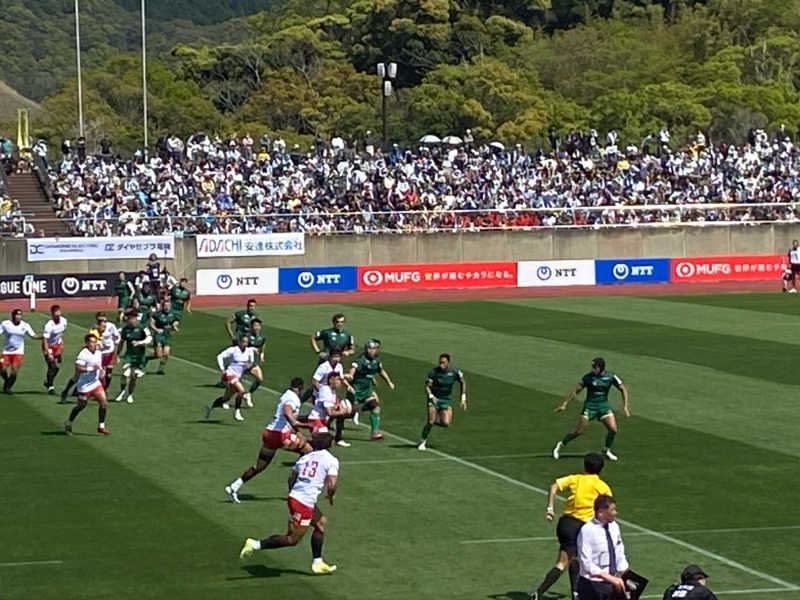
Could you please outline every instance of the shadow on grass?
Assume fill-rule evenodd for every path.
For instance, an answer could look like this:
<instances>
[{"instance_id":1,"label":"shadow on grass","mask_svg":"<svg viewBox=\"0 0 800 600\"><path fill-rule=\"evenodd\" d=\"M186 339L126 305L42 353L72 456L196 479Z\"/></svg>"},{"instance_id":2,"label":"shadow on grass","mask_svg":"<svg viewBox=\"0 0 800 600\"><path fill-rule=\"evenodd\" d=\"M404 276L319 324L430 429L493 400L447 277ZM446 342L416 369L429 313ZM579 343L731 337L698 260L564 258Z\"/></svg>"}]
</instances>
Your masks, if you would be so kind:
<instances>
[{"instance_id":1,"label":"shadow on grass","mask_svg":"<svg viewBox=\"0 0 800 600\"><path fill-rule=\"evenodd\" d=\"M251 494L237 494L238 498L243 502L271 502L275 501L286 502L286 496L276 497L264 497L258 496ZM219 503L231 504L230 500L220 500Z\"/></svg>"},{"instance_id":2,"label":"shadow on grass","mask_svg":"<svg viewBox=\"0 0 800 600\"><path fill-rule=\"evenodd\" d=\"M261 564L255 564L253 565L246 565L241 568L245 571L249 574L248 575L239 577L229 577L225 580L231 581L256 578L272 578L287 574L309 576L312 574L306 571L302 571L295 569L286 569L271 567Z\"/></svg>"},{"instance_id":3,"label":"shadow on grass","mask_svg":"<svg viewBox=\"0 0 800 600\"><path fill-rule=\"evenodd\" d=\"M222 419L198 419L196 420L191 420L183 422L186 424L192 424L213 425L226 425L230 424Z\"/></svg>"},{"instance_id":4,"label":"shadow on grass","mask_svg":"<svg viewBox=\"0 0 800 600\"><path fill-rule=\"evenodd\" d=\"M528 600L530 596L528 593L520 591L507 591L509 592L488 595L488 598L495 600Z\"/></svg>"},{"instance_id":5,"label":"shadow on grass","mask_svg":"<svg viewBox=\"0 0 800 600\"><path fill-rule=\"evenodd\" d=\"M58 430L44 431L39 432L44 436L55 436L68 437L66 433L63 429ZM99 436L102 434L94 434L90 433L78 432L73 431L72 436Z\"/></svg>"}]
</instances>

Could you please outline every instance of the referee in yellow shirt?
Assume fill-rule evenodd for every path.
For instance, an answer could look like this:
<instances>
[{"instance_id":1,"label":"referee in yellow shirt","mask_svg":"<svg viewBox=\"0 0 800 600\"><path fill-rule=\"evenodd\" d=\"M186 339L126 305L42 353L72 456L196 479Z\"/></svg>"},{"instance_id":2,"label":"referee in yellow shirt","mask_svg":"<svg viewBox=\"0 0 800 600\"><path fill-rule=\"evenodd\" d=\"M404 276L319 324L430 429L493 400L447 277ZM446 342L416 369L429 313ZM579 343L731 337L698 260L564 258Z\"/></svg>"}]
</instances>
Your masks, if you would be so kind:
<instances>
[{"instance_id":1,"label":"referee in yellow shirt","mask_svg":"<svg viewBox=\"0 0 800 600\"><path fill-rule=\"evenodd\" d=\"M579 532L584 523L592 519L594 515L594 499L600 495L612 495L611 487L598 476L604 465L604 457L599 453L593 452L584 455L584 473L568 475L557 479L550 486L545 518L551 522L555 517L554 506L555 495L559 491L569 490L569 496L566 502L563 515L558 520L556 532L560 547L558 556L555 566L549 570L539 587L530 594L530 600L540 600L542 596L558 579L568 565L572 592L575 597L579 572L579 564L577 558L577 540Z\"/></svg>"}]
</instances>

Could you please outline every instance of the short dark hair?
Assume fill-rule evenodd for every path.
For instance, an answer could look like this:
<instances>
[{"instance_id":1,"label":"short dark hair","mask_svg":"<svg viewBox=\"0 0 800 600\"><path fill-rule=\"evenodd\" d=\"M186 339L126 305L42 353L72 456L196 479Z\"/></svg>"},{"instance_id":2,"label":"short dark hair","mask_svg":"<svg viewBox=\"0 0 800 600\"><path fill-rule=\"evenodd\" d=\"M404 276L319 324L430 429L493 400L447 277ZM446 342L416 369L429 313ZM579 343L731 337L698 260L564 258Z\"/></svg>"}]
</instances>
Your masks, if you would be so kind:
<instances>
[{"instance_id":1,"label":"short dark hair","mask_svg":"<svg viewBox=\"0 0 800 600\"><path fill-rule=\"evenodd\" d=\"M314 450L321 450L330 448L332 444L334 438L332 434L327 431L322 432L312 433L311 445Z\"/></svg>"},{"instance_id":2,"label":"short dark hair","mask_svg":"<svg viewBox=\"0 0 800 600\"><path fill-rule=\"evenodd\" d=\"M595 498L593 506L595 512L608 508L612 505L616 503L615 499L611 495L601 494Z\"/></svg>"},{"instance_id":3,"label":"short dark hair","mask_svg":"<svg viewBox=\"0 0 800 600\"><path fill-rule=\"evenodd\" d=\"M340 349L336 348L334 349L332 349L329 353L329 358L334 356L335 355L340 357L342 356L342 352Z\"/></svg>"},{"instance_id":4,"label":"short dark hair","mask_svg":"<svg viewBox=\"0 0 800 600\"><path fill-rule=\"evenodd\" d=\"M84 337L84 343L88 343L90 339L94 339L96 340L98 339L96 335L93 333L87 333Z\"/></svg>"},{"instance_id":5,"label":"short dark hair","mask_svg":"<svg viewBox=\"0 0 800 600\"><path fill-rule=\"evenodd\" d=\"M58 310L60 310L61 307L59 305L55 304L50 307L50 312L51 314Z\"/></svg>"},{"instance_id":6,"label":"short dark hair","mask_svg":"<svg viewBox=\"0 0 800 600\"><path fill-rule=\"evenodd\" d=\"M102 317L106 317L107 316L105 312L103 311L99 311L95 313L95 318L98 319Z\"/></svg>"},{"instance_id":7,"label":"short dark hair","mask_svg":"<svg viewBox=\"0 0 800 600\"><path fill-rule=\"evenodd\" d=\"M439 359L441 360L443 358L447 359L448 362L450 362L451 358L450 354L446 353L443 353L439 355Z\"/></svg>"},{"instance_id":8,"label":"short dark hair","mask_svg":"<svg viewBox=\"0 0 800 600\"><path fill-rule=\"evenodd\" d=\"M334 324L337 320L346 318L344 317L346 316L342 313L337 313L332 316L332 321Z\"/></svg>"},{"instance_id":9,"label":"short dark hair","mask_svg":"<svg viewBox=\"0 0 800 600\"><path fill-rule=\"evenodd\" d=\"M302 389L304 385L304 380L300 377L293 377L290 383L290 388L297 389Z\"/></svg>"},{"instance_id":10,"label":"short dark hair","mask_svg":"<svg viewBox=\"0 0 800 600\"><path fill-rule=\"evenodd\" d=\"M261 324L263 324L261 319L257 318L253 319L250 322L251 325L256 323Z\"/></svg>"},{"instance_id":11,"label":"short dark hair","mask_svg":"<svg viewBox=\"0 0 800 600\"><path fill-rule=\"evenodd\" d=\"M248 304L252 303L257 304L257 302L255 298L249 298L246 303L247 304Z\"/></svg>"},{"instance_id":12,"label":"short dark hair","mask_svg":"<svg viewBox=\"0 0 800 600\"><path fill-rule=\"evenodd\" d=\"M249 342L250 337L248 334L244 333L237 338L237 343L242 341L246 338L247 338Z\"/></svg>"},{"instance_id":13,"label":"short dark hair","mask_svg":"<svg viewBox=\"0 0 800 600\"><path fill-rule=\"evenodd\" d=\"M138 312L135 310L129 310L129 311L125 313L125 318L128 319L135 316L138 316Z\"/></svg>"},{"instance_id":14,"label":"short dark hair","mask_svg":"<svg viewBox=\"0 0 800 600\"><path fill-rule=\"evenodd\" d=\"M599 368L601 372L605 370L605 366L606 364L604 358L600 357L596 357L592 359L592 366L597 367Z\"/></svg>"},{"instance_id":15,"label":"short dark hair","mask_svg":"<svg viewBox=\"0 0 800 600\"><path fill-rule=\"evenodd\" d=\"M593 474L598 474L602 471L604 464L604 457L598 452L591 452L584 455L584 469L586 473Z\"/></svg>"},{"instance_id":16,"label":"short dark hair","mask_svg":"<svg viewBox=\"0 0 800 600\"><path fill-rule=\"evenodd\" d=\"M180 278L179 282L181 283L186 282L188 282L188 278L184 277Z\"/></svg>"}]
</instances>

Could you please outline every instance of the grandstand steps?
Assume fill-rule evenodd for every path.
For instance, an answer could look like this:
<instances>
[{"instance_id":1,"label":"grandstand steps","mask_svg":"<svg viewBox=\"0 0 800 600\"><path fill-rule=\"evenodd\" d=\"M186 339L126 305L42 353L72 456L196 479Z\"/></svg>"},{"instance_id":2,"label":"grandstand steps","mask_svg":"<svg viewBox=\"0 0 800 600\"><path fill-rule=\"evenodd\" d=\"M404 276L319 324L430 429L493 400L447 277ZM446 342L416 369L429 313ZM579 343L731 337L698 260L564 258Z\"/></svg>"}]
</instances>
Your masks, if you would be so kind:
<instances>
[{"instance_id":1,"label":"grandstand steps","mask_svg":"<svg viewBox=\"0 0 800 600\"><path fill-rule=\"evenodd\" d=\"M8 185L7 192L13 199L18 201L22 211L26 218L36 228L36 235L41 229L46 237L63 237L71 235L67 225L55 215L52 205L49 201L36 176L31 173L13 173L8 176Z\"/></svg>"}]
</instances>

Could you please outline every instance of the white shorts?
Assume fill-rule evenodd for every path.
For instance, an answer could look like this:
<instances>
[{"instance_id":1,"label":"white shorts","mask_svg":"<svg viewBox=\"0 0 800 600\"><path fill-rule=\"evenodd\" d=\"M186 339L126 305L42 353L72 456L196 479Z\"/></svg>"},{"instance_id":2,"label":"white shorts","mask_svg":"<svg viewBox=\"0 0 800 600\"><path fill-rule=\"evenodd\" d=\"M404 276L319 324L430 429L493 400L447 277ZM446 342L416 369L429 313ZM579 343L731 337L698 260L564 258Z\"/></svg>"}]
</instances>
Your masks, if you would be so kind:
<instances>
[{"instance_id":1,"label":"white shorts","mask_svg":"<svg viewBox=\"0 0 800 600\"><path fill-rule=\"evenodd\" d=\"M125 363L122 372L125 377L130 377L131 371L135 374L137 378L143 377L146 373L140 369L133 369L129 363Z\"/></svg>"}]
</instances>

